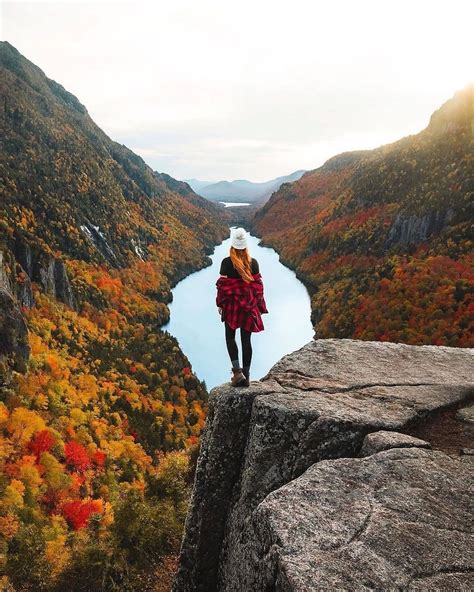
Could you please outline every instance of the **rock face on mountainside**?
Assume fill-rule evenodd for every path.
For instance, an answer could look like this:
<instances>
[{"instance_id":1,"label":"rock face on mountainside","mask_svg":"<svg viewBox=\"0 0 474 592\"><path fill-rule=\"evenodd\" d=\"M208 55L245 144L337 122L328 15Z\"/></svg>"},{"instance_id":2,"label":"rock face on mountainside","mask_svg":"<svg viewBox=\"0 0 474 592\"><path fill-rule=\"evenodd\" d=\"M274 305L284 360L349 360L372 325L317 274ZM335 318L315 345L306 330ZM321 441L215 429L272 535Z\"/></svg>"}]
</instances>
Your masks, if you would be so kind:
<instances>
[{"instance_id":1,"label":"rock face on mountainside","mask_svg":"<svg viewBox=\"0 0 474 592\"><path fill-rule=\"evenodd\" d=\"M20 371L24 370L26 363L28 359L30 350L28 342L28 332L25 321L22 315L21 310L12 292L11 283L5 268L3 260L3 254L0 250L0 387L8 381L8 366Z\"/></svg>"},{"instance_id":2,"label":"rock face on mountainside","mask_svg":"<svg viewBox=\"0 0 474 592\"><path fill-rule=\"evenodd\" d=\"M202 439L193 492L174 591L284 591L380 589L467 589L473 560L468 551L473 541L469 539L468 513L470 457L449 455L416 436L417 426L436 422L444 410L465 408L474 393L472 370L474 350L332 339L312 341L297 351L282 358L261 381L253 381L247 390L222 385L211 390L209 415ZM467 424L459 421L460 446L465 446Z\"/></svg>"}]
</instances>

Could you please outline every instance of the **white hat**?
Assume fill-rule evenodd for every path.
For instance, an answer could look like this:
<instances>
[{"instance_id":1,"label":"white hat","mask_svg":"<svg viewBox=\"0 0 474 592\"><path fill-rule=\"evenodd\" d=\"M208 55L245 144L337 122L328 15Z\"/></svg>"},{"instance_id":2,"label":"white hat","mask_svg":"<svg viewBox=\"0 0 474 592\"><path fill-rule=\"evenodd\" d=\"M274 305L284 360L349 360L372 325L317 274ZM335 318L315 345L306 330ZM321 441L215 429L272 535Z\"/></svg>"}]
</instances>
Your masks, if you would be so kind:
<instances>
[{"instance_id":1,"label":"white hat","mask_svg":"<svg viewBox=\"0 0 474 592\"><path fill-rule=\"evenodd\" d=\"M242 228L236 228L232 235L231 246L237 249L245 249L247 246L246 231Z\"/></svg>"}]
</instances>

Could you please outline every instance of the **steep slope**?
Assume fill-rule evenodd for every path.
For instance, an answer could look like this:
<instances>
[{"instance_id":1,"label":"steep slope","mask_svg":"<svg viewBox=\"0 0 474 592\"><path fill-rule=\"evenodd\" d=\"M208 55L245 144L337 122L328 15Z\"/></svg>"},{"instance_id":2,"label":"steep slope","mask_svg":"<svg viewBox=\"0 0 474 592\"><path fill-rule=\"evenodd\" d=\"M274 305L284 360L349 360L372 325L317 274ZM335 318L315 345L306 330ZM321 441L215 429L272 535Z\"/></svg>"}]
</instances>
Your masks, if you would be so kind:
<instances>
[{"instance_id":1,"label":"steep slope","mask_svg":"<svg viewBox=\"0 0 474 592\"><path fill-rule=\"evenodd\" d=\"M208 252L229 233L220 208L192 192L186 184L151 170L138 155L112 140L97 127L79 101L6 42L0 44L0 480L0 550L3 586L14 585L15 589L66 590L152 589L161 557L176 550L182 528L187 497L190 455L202 429L207 405L207 390L194 374L174 338L158 328L169 316L170 287L186 274L209 264Z\"/></svg>"},{"instance_id":2,"label":"steep slope","mask_svg":"<svg viewBox=\"0 0 474 592\"><path fill-rule=\"evenodd\" d=\"M176 269L165 270L169 277L188 261L193 266L201 258L203 247L211 248L223 234L223 225L217 220L219 211L191 191L185 184L151 170L142 159L124 146L114 142L94 124L83 105L60 85L46 77L41 70L25 59L10 45L5 42L0 45L2 103L1 132L2 136L1 175L2 207L10 227L18 215L42 246L91 261L107 261L113 265L125 265L135 262L137 247L146 250L151 246L166 242L177 248L180 240L189 242L186 249L181 249L176 261ZM105 241L113 247L110 251L96 244Z\"/></svg>"},{"instance_id":3,"label":"steep slope","mask_svg":"<svg viewBox=\"0 0 474 592\"><path fill-rule=\"evenodd\" d=\"M279 177L266 182L256 183L245 180L221 181L217 183L209 184L193 179L186 181L196 192L210 200L219 201L248 202L252 203L256 202L265 203L274 191L278 190L283 184L298 180L303 175L305 171L299 170L288 175Z\"/></svg>"},{"instance_id":4,"label":"steep slope","mask_svg":"<svg viewBox=\"0 0 474 592\"><path fill-rule=\"evenodd\" d=\"M472 327L469 323L473 305L473 269L472 236L474 173L474 84L456 94L431 116L429 126L419 133L373 150L343 153L328 160L322 167L306 173L299 181L283 187L256 213L252 226L263 242L276 248L285 262L317 289L312 301L313 319L318 337L353 337L420 344L473 345Z\"/></svg>"}]
</instances>

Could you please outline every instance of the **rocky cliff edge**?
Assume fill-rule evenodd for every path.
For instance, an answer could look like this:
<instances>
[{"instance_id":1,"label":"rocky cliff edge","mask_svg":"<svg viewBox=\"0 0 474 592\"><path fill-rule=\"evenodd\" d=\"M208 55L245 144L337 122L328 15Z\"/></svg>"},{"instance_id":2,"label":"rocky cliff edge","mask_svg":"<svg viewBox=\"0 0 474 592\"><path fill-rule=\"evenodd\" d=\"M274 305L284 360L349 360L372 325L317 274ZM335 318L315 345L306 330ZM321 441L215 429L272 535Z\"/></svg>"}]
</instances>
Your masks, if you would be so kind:
<instances>
[{"instance_id":1,"label":"rocky cliff edge","mask_svg":"<svg viewBox=\"0 0 474 592\"><path fill-rule=\"evenodd\" d=\"M473 350L444 347L329 339L312 341L299 350L282 358L261 381L252 381L250 388L216 387L210 392L210 407L197 466L195 481L174 588L176 592L207 591L259 592L329 590L469 590L473 588L474 552L471 497L473 481L472 444Z\"/></svg>"}]
</instances>

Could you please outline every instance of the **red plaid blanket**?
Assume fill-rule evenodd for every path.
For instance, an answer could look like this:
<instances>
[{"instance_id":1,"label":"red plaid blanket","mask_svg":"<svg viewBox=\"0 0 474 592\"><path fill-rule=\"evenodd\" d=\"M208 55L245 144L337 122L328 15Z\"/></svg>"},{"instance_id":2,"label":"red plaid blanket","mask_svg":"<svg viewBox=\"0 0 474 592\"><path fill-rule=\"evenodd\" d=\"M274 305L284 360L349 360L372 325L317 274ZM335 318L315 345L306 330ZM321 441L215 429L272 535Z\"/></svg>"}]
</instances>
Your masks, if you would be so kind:
<instances>
[{"instance_id":1,"label":"red plaid blanket","mask_svg":"<svg viewBox=\"0 0 474 592\"><path fill-rule=\"evenodd\" d=\"M222 308L221 320L226 322L233 330L241 327L251 332L258 332L264 330L261 314L268 313L264 297L264 290L262 277L260 273L253 275L254 281L247 283L240 278L233 278L219 277L216 283L217 290L216 305Z\"/></svg>"}]
</instances>

